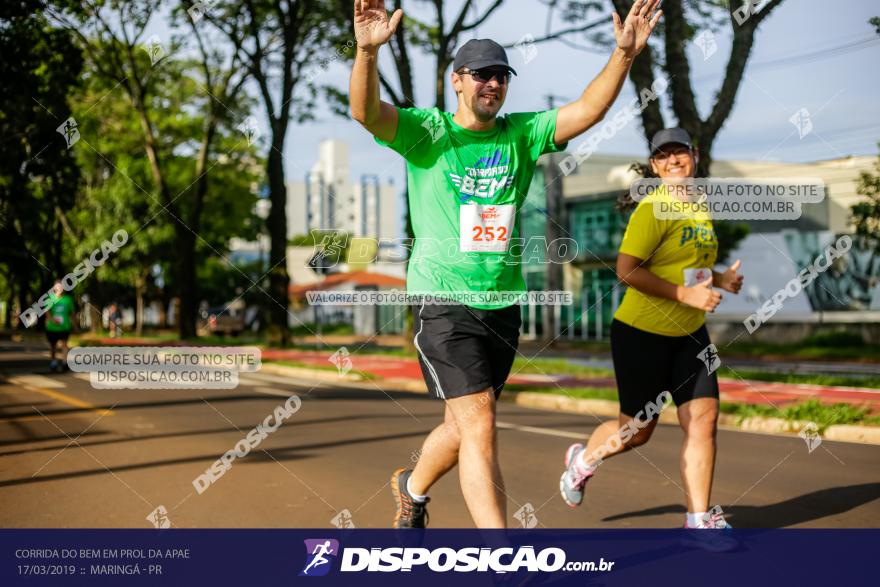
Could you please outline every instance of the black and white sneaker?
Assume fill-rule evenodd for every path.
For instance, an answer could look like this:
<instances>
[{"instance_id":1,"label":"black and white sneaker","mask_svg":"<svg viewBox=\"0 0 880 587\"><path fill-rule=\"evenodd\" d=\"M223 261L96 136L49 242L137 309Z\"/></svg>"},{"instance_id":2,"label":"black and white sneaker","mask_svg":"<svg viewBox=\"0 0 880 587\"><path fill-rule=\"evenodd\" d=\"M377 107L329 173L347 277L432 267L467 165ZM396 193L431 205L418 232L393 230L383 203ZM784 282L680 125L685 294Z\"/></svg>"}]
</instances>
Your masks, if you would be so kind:
<instances>
[{"instance_id":1,"label":"black and white sneaker","mask_svg":"<svg viewBox=\"0 0 880 587\"><path fill-rule=\"evenodd\" d=\"M423 503L413 500L407 489L407 483L412 473L412 470L402 468L395 471L391 478L391 487L396 506L396 512L393 523L393 528L426 528L429 518L426 506L431 498L427 498Z\"/></svg>"}]
</instances>

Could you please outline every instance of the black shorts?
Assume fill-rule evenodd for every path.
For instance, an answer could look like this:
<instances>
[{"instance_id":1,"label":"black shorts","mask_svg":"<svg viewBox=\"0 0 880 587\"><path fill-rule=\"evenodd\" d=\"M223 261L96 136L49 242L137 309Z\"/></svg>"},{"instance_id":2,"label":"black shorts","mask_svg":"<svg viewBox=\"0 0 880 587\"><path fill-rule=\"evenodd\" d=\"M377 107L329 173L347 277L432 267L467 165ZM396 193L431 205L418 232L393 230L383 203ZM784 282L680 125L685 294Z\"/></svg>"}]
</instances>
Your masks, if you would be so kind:
<instances>
[{"instance_id":1,"label":"black shorts","mask_svg":"<svg viewBox=\"0 0 880 587\"><path fill-rule=\"evenodd\" d=\"M54 331L46 330L46 336L48 341L50 345L54 345L60 341L67 341L70 335L70 331Z\"/></svg>"},{"instance_id":2,"label":"black shorts","mask_svg":"<svg viewBox=\"0 0 880 587\"><path fill-rule=\"evenodd\" d=\"M669 390L676 407L696 398L719 398L717 375L714 370L710 373L706 363L698 357L711 342L705 325L689 335L681 336L665 336L643 331L615 319L611 326L611 346L621 412L631 418L646 409L648 402L656 404L661 393Z\"/></svg>"},{"instance_id":3,"label":"black shorts","mask_svg":"<svg viewBox=\"0 0 880 587\"><path fill-rule=\"evenodd\" d=\"M448 399L472 394L491 387L498 398L509 374L516 354L521 323L520 305L494 310L482 310L462 305L422 305L413 308L414 316L414 342L418 351L419 361L430 394L440 399Z\"/></svg>"}]
</instances>

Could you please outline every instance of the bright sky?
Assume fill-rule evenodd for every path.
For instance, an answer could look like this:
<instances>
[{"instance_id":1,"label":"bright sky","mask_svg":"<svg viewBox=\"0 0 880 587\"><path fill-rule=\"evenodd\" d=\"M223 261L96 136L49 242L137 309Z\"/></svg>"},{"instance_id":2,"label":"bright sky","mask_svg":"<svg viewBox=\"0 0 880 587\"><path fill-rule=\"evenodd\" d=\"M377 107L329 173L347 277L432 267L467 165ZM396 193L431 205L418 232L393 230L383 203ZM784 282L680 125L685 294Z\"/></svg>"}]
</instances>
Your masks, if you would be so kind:
<instances>
[{"instance_id":1,"label":"bright sky","mask_svg":"<svg viewBox=\"0 0 880 587\"><path fill-rule=\"evenodd\" d=\"M876 154L880 131L880 85L877 64L880 59L880 38L867 22L871 16L880 16L880 8L874 0L785 0L759 28L746 73L732 113L721 132L713 151L714 159L756 159L803 162L857 154ZM569 99L576 98L607 61L607 54L584 53L555 41L537 45L538 53L527 65L516 48L507 51L512 65L519 73L512 83L503 112L539 110L547 107L545 95L551 92ZM403 163L397 154L376 144L358 124L321 112L317 121L291 129L286 152L288 179L300 179L316 160L318 143L324 138L338 138L350 143L352 176L367 172L393 177L398 186L403 177ZM509 0L472 36L492 38L506 45L528 34L538 37L544 34L545 8L535 0ZM718 51L706 61L699 47L691 46L692 75L703 117L707 114L720 84L730 45L730 35L720 31L716 36ZM601 146L603 152L644 157L645 144L639 123L635 121ZM433 61L419 55L415 62L418 107L433 107L431 70ZM802 108L809 110L813 131L802 139L789 118ZM347 90L349 66L338 66L323 73L327 81ZM611 113L636 95L629 81ZM454 109L455 95L448 91L447 108ZM573 140L569 149L576 148L583 138ZM490 0L478 0L478 6L487 6ZM407 2L424 9L426 3ZM675 119L667 115L667 124L672 125Z\"/></svg>"}]
</instances>

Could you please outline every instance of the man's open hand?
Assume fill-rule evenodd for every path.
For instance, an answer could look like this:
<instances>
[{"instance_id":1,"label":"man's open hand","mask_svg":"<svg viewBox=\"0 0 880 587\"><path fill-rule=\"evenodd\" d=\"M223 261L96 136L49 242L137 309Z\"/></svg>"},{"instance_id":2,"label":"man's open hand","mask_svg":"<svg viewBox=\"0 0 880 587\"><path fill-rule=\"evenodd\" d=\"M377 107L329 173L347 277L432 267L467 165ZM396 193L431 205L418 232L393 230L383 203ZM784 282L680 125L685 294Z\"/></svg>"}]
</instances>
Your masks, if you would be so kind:
<instances>
[{"instance_id":1,"label":"man's open hand","mask_svg":"<svg viewBox=\"0 0 880 587\"><path fill-rule=\"evenodd\" d=\"M396 29L403 15L403 10L397 9L389 20L385 7L384 0L354 0L354 24L355 36L359 47L367 49L377 48L387 42Z\"/></svg>"},{"instance_id":2,"label":"man's open hand","mask_svg":"<svg viewBox=\"0 0 880 587\"><path fill-rule=\"evenodd\" d=\"M662 15L662 10L655 11L662 0L636 0L623 23L616 11L612 14L617 45L628 57L634 57L640 53L645 46L653 30Z\"/></svg>"}]
</instances>

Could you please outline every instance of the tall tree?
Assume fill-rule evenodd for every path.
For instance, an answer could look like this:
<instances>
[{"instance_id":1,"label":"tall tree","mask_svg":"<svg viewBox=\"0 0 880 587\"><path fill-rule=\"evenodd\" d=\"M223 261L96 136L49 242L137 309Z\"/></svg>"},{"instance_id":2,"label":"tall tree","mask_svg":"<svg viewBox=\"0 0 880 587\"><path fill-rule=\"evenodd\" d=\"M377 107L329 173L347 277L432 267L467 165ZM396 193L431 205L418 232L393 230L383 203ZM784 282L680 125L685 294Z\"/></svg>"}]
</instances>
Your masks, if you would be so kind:
<instances>
[{"instance_id":1,"label":"tall tree","mask_svg":"<svg viewBox=\"0 0 880 587\"><path fill-rule=\"evenodd\" d=\"M199 34L195 35L198 48L196 52L204 74L202 85L204 122L194 135L193 145L198 151L188 184L182 192L173 192L165 160L174 156L175 145L169 144L159 132L160 126L169 122L161 120L157 114L155 89L159 80L176 72L170 64L177 62L166 57L179 47L170 38L146 37L147 28L163 7L171 7L159 0L113 0L109 2L85 0L67 10L56 12L54 16L78 36L89 60L92 71L122 88L138 118L145 153L149 164L154 192L164 211L171 216L176 242L176 289L179 299L179 332L182 339L196 336L198 293L196 274L196 244L203 240L199 233L208 181L209 162L218 125L230 119L229 110L235 105L247 72L239 67L234 57L223 67L217 54L206 49ZM154 194L144 190L148 197L155 198Z\"/></svg>"},{"instance_id":2,"label":"tall tree","mask_svg":"<svg viewBox=\"0 0 880 587\"><path fill-rule=\"evenodd\" d=\"M669 80L669 103L677 124L668 124L664 119L661 99L650 101L641 116L646 143L660 128L677 125L688 130L701 151L696 176L707 177L711 168L713 147L720 131L731 114L754 43L758 28L784 0L729 0L714 2L701 2L697 0L663 0L664 17L657 31L656 38L634 61L629 76L637 92L651 87L659 73ZM570 26L554 32L550 26L545 35L535 39L536 43L561 40L580 50L595 51L607 46L613 40L605 29L609 21L605 3L568 0L561 2L552 0L548 4L548 23L554 20L553 12L560 8L561 20ZM689 44L699 39L711 52L716 49L714 34L726 29L733 38L722 82L707 116L700 115L691 78L691 64L686 50ZM624 15L630 10L634 0L610 0L609 7Z\"/></svg>"},{"instance_id":3,"label":"tall tree","mask_svg":"<svg viewBox=\"0 0 880 587\"><path fill-rule=\"evenodd\" d=\"M286 208L287 194L284 164L285 145L291 121L298 122L310 118L316 102L316 85L308 74L314 62L332 53L332 41L338 38L338 31L334 24L338 22L334 5L316 0L233 0L210 3L203 19L223 33L233 47L238 58L253 78L269 127L269 138L266 155L266 169L271 207L267 220L270 242L269 267L272 323L280 344L289 342L288 315L288 299L289 278L286 266L287 232Z\"/></svg>"},{"instance_id":4,"label":"tall tree","mask_svg":"<svg viewBox=\"0 0 880 587\"><path fill-rule=\"evenodd\" d=\"M62 249L62 229L58 214L72 207L78 176L74 155L64 137L56 131L71 114L68 97L77 84L83 61L68 32L51 26L44 14L45 1L23 0L0 7L0 76L4 80L0 87L0 191L0 264L5 275L4 295L7 302L7 320L16 301L21 310L30 305L63 272Z\"/></svg>"},{"instance_id":5,"label":"tall tree","mask_svg":"<svg viewBox=\"0 0 880 587\"><path fill-rule=\"evenodd\" d=\"M173 223L168 222L161 201L145 196L138 186L150 185L151 179L150 163L144 156L139 117L124 92L116 91L104 77L86 73L83 90L73 98L74 111L78 113L81 132L92 148L79 149L77 153L82 179L75 208L65 218L67 265L71 267L86 257L120 228L128 231L128 242L82 284L92 303L98 305L116 301L134 302L137 331L143 327L143 312L147 295L157 296L159 282L177 291L176 261L178 254L176 234ZM254 146L246 147L238 130L228 122L218 126L212 140L215 149L205 163L211 172L197 177L207 180L195 254L197 275L207 264L226 256L231 236L246 236L253 231L252 209L256 200L256 171L259 167ZM193 169L197 169L204 152L191 137L198 137L205 123L204 80L197 65L184 62L166 63L167 74L154 79L152 105L161 142L159 147L164 172L173 193L183 193L193 182ZM200 286L200 299L205 295ZM225 295L232 296L233 287Z\"/></svg>"}]
</instances>

